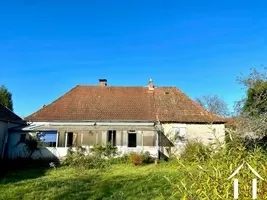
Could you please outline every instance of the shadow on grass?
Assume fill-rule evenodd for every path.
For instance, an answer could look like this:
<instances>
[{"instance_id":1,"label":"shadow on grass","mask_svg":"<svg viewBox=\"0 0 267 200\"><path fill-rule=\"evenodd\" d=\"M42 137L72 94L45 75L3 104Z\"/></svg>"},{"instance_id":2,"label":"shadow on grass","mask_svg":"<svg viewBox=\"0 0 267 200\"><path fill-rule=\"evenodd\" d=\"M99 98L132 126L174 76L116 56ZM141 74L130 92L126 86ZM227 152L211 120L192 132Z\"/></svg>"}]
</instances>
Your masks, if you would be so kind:
<instances>
[{"instance_id":1,"label":"shadow on grass","mask_svg":"<svg viewBox=\"0 0 267 200\"><path fill-rule=\"evenodd\" d=\"M34 179L44 175L46 171L50 168L51 168L49 164L51 162L57 162L57 160L53 159L48 159L44 160L44 159L40 160L26 159L22 158L24 159L3 160L1 160L0 169L0 184L14 183L17 182L29 179Z\"/></svg>"}]
</instances>

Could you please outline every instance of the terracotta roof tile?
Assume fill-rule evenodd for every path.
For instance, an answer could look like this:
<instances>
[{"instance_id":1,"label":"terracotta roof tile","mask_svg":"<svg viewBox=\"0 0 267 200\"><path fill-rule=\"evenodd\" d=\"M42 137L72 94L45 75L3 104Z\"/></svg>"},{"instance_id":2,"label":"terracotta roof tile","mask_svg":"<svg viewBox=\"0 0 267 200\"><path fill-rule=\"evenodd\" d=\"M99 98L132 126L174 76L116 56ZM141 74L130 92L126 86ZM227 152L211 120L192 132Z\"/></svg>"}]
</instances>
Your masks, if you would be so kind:
<instances>
[{"instance_id":1,"label":"terracotta roof tile","mask_svg":"<svg viewBox=\"0 0 267 200\"><path fill-rule=\"evenodd\" d=\"M162 87L158 87L154 88L154 92L148 90L148 87L117 87L107 86L103 87L99 86L77 86L55 101L29 116L25 119L33 121L157 121L157 116L160 121L197 123L208 122L223 122L222 119L206 111L201 107L176 88Z\"/></svg>"},{"instance_id":2,"label":"terracotta roof tile","mask_svg":"<svg viewBox=\"0 0 267 200\"><path fill-rule=\"evenodd\" d=\"M186 95L178 89L174 87L160 87L155 90L155 101L157 109L158 117L160 121L171 122L197 123L212 122L224 122L224 119L214 114L209 112L193 101Z\"/></svg>"}]
</instances>

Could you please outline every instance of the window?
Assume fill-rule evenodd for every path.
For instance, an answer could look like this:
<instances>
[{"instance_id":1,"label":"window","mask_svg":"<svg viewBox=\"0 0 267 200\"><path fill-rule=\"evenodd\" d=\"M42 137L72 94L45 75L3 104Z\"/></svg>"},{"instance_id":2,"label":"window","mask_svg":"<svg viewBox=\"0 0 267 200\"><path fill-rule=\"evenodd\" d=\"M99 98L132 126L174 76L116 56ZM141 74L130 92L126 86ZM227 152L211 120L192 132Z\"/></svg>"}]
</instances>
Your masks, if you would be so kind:
<instances>
[{"instance_id":1,"label":"window","mask_svg":"<svg viewBox=\"0 0 267 200\"><path fill-rule=\"evenodd\" d=\"M116 146L116 130L109 130L108 132L108 136L107 140L108 138L107 142L111 144L112 146Z\"/></svg>"},{"instance_id":2,"label":"window","mask_svg":"<svg viewBox=\"0 0 267 200\"><path fill-rule=\"evenodd\" d=\"M21 134L20 137L20 142L23 143L26 141L26 134Z\"/></svg>"},{"instance_id":3,"label":"window","mask_svg":"<svg viewBox=\"0 0 267 200\"><path fill-rule=\"evenodd\" d=\"M67 147L72 147L73 145L73 132L68 132L67 135Z\"/></svg>"},{"instance_id":4,"label":"window","mask_svg":"<svg viewBox=\"0 0 267 200\"><path fill-rule=\"evenodd\" d=\"M131 130L131 131L128 132L128 147L136 147L137 145L137 139L136 132Z\"/></svg>"},{"instance_id":5,"label":"window","mask_svg":"<svg viewBox=\"0 0 267 200\"><path fill-rule=\"evenodd\" d=\"M38 134L38 138L39 136L41 143L40 141L40 146L43 147L56 147L57 133L58 132L52 131L48 131L46 132L39 132Z\"/></svg>"},{"instance_id":6,"label":"window","mask_svg":"<svg viewBox=\"0 0 267 200\"><path fill-rule=\"evenodd\" d=\"M183 127L175 127L174 130L174 142L177 143L181 143L185 142L186 138L186 129Z\"/></svg>"}]
</instances>

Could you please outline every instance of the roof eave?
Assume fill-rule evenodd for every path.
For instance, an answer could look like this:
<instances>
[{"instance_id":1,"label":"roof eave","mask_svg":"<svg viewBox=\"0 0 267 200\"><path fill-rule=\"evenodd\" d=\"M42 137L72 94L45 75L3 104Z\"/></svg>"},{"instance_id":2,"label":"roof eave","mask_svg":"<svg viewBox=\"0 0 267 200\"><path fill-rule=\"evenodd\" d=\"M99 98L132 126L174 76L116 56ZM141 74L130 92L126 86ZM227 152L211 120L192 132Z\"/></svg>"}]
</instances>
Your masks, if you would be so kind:
<instances>
[{"instance_id":1,"label":"roof eave","mask_svg":"<svg viewBox=\"0 0 267 200\"><path fill-rule=\"evenodd\" d=\"M11 123L22 124L27 124L27 121L23 120L19 121L20 120L16 121L18 120L10 120L4 119L0 119L0 121Z\"/></svg>"}]
</instances>

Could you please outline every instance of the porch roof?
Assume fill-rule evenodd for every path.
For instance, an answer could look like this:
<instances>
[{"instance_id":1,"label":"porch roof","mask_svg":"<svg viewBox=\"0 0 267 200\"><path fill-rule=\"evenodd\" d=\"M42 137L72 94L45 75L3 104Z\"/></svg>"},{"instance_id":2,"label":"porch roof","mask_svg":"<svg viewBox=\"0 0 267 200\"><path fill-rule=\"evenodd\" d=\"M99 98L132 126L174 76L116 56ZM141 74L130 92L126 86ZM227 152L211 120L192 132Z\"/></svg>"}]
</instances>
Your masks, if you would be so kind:
<instances>
[{"instance_id":1,"label":"porch roof","mask_svg":"<svg viewBox=\"0 0 267 200\"><path fill-rule=\"evenodd\" d=\"M9 129L9 132L24 132L39 131L57 131L48 127L47 126L45 123L41 124L40 123L36 124L34 123L32 124L21 126L16 127Z\"/></svg>"}]
</instances>

